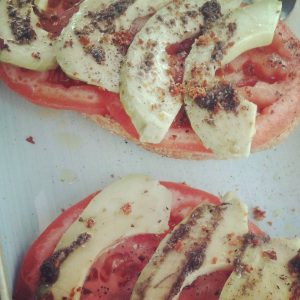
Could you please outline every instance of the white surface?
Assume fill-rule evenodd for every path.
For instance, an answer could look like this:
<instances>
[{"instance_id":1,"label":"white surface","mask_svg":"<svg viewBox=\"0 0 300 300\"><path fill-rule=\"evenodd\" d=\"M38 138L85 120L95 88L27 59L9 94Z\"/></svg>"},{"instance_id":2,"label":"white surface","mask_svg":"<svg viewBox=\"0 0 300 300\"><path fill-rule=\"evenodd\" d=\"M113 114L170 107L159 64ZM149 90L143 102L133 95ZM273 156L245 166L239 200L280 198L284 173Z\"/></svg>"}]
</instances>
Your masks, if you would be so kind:
<instances>
[{"instance_id":1,"label":"white surface","mask_svg":"<svg viewBox=\"0 0 300 300\"><path fill-rule=\"evenodd\" d=\"M51 220L59 214L62 208L66 208L89 194L97 190L113 180L112 176L117 177L132 173L144 173L163 180L184 181L195 187L200 188L215 194L235 191L251 207L258 205L267 211L267 218L258 225L270 234L290 236L300 235L299 225L300 217L300 127L281 145L275 149L252 155L249 159L226 161L182 161L160 157L145 151L132 144L110 134L75 113L50 110L38 107L24 101L0 84L0 238L9 287L11 289L16 270L26 249ZM300 18L295 18L300 11L300 1L298 1L293 18L291 22L294 28L300 28ZM37 144L33 145L24 140L32 135ZM266 221L272 221L273 225L269 226Z\"/></svg>"}]
</instances>

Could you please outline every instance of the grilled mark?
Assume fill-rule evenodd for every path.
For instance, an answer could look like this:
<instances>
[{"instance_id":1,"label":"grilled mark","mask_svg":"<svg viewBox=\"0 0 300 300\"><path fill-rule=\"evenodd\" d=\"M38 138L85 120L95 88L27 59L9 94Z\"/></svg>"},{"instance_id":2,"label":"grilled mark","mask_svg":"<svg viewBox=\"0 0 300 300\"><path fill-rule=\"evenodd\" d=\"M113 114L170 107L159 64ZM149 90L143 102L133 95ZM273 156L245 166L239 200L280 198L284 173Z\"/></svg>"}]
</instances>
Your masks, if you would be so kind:
<instances>
[{"instance_id":1,"label":"grilled mark","mask_svg":"<svg viewBox=\"0 0 300 300\"><path fill-rule=\"evenodd\" d=\"M235 273L239 276L241 276L246 272L247 272L249 266L246 265L242 263L242 258L248 246L255 247L259 246L264 243L268 243L270 241L270 237L266 236L260 237L252 233L248 233L243 236L243 240L242 245L238 252L237 254L236 252L236 257L233 264Z\"/></svg>"},{"instance_id":2,"label":"grilled mark","mask_svg":"<svg viewBox=\"0 0 300 300\"><path fill-rule=\"evenodd\" d=\"M9 19L10 27L16 43L21 45L28 44L37 39L36 33L31 25L31 5L29 5L27 10L24 15L20 15L20 8L26 8L26 6L32 2L25 0L20 0L15 3L11 0L9 0L7 7L7 12Z\"/></svg>"},{"instance_id":3,"label":"grilled mark","mask_svg":"<svg viewBox=\"0 0 300 300\"><path fill-rule=\"evenodd\" d=\"M173 284L169 294L166 298L166 300L170 300L179 293L182 285L186 277L191 273L199 269L202 265L205 259L206 255L206 250L209 242L213 233L219 224L219 223L223 217L222 214L223 210L227 208L224 206L205 206L204 209L209 209L211 216L211 224L207 224L207 228L204 232L204 235L199 242L195 244L194 248L192 250L185 254L186 258L186 262L176 280ZM188 222L194 225L197 218L200 218L203 214L205 212L197 209L192 214Z\"/></svg>"},{"instance_id":4,"label":"grilled mark","mask_svg":"<svg viewBox=\"0 0 300 300\"><path fill-rule=\"evenodd\" d=\"M206 205L202 205L194 210L186 222L179 225L172 233L168 239L165 246L162 250L162 255L154 263L154 265L162 265L168 254L173 251L177 251L176 248L180 241L186 239L188 240L193 226L197 226L197 220L203 217L204 213L210 212L211 217L210 221L205 228L200 228L199 231L200 236L198 240L193 243L192 249L188 249L185 254L184 263L181 269L180 273L175 272L162 279L159 283L154 286L154 288L158 288L161 283L173 276L176 277L168 294L164 296L164 300L169 300L179 293L186 276L200 268L204 262L206 249L209 242L214 231L223 217L222 212L228 207L225 205L218 206ZM136 290L136 293L140 299L144 299L148 288L153 278L154 274L153 274L144 281L140 283Z\"/></svg>"},{"instance_id":5,"label":"grilled mark","mask_svg":"<svg viewBox=\"0 0 300 300\"><path fill-rule=\"evenodd\" d=\"M91 235L87 233L83 233L78 236L76 240L72 242L69 246L63 248L56 251L49 257L43 262L40 268L40 276L39 281L41 285L43 284L50 285L54 284L58 279L59 275L60 267L62 264L67 258L67 257L77 249L89 241L91 237Z\"/></svg>"}]
</instances>

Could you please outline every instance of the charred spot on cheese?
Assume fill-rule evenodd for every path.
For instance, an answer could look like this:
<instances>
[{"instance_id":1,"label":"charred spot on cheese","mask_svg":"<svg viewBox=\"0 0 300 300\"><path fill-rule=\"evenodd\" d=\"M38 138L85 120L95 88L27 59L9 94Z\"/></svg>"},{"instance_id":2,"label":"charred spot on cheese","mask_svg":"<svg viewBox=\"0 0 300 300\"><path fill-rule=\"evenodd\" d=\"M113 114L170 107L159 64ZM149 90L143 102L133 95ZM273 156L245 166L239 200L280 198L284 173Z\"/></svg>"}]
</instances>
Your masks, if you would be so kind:
<instances>
[{"instance_id":1,"label":"charred spot on cheese","mask_svg":"<svg viewBox=\"0 0 300 300\"><path fill-rule=\"evenodd\" d=\"M31 1L27 0L23 1L16 1L15 3L11 0L9 1L8 2L7 9L7 13L9 17L10 27L13 34L17 43L22 45L23 44L29 44L34 40L36 39L36 33L32 27L31 23L30 11L29 8L25 16L21 16L19 13L19 9L26 5L28 5Z\"/></svg>"},{"instance_id":2,"label":"charred spot on cheese","mask_svg":"<svg viewBox=\"0 0 300 300\"><path fill-rule=\"evenodd\" d=\"M195 101L200 108L204 108L213 113L217 113L219 109L223 109L227 112L235 112L240 103L237 96L235 91L231 85L227 83L219 83L211 89L206 90L205 94L195 98Z\"/></svg>"},{"instance_id":3,"label":"charred spot on cheese","mask_svg":"<svg viewBox=\"0 0 300 300\"><path fill-rule=\"evenodd\" d=\"M206 23L211 23L215 21L222 16L221 11L221 7L217 0L210 0L212 1L207 1L200 9L201 13L202 13Z\"/></svg>"},{"instance_id":4,"label":"charred spot on cheese","mask_svg":"<svg viewBox=\"0 0 300 300\"><path fill-rule=\"evenodd\" d=\"M79 235L77 239L70 244L70 246L66 247L63 248L56 251L49 257L43 262L40 268L40 284L45 284L49 285L54 284L57 280L59 276L59 270L62 263L66 260L68 256L78 248L80 247L89 241L91 237L91 235L87 233L83 233Z\"/></svg>"}]
</instances>

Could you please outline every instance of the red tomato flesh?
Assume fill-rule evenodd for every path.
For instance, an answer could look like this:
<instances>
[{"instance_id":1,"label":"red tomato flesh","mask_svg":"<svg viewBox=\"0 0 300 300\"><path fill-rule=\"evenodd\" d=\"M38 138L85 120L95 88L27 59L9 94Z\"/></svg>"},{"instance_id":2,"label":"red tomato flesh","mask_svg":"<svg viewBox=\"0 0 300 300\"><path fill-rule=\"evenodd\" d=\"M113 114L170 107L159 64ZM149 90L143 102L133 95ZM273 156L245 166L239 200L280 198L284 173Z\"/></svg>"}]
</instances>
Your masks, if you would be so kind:
<instances>
[{"instance_id":1,"label":"red tomato flesh","mask_svg":"<svg viewBox=\"0 0 300 300\"><path fill-rule=\"evenodd\" d=\"M123 300L130 299L130 295L136 281L139 273L147 263L162 239L167 233L160 235L147 234L130 237L125 239L102 255L98 259L93 265L82 289L81 300L87 300L101 299L108 300ZM38 283L39 269L43 261L52 254L60 238L70 225L76 220L83 210L97 193L96 193L63 212L37 239L32 245L25 256L19 272L15 287L14 296L14 300L33 300ZM187 215L197 205L204 202L219 204L221 199L208 193L188 187L184 184L165 182L161 183L172 192L173 197L170 221L169 222L170 230ZM192 300L197 299L214 300L218 299L218 295L230 273L230 270L218 272L198 278L191 286L187 288L181 293L180 300ZM252 226L251 231L255 233L262 234L259 230Z\"/></svg>"}]
</instances>

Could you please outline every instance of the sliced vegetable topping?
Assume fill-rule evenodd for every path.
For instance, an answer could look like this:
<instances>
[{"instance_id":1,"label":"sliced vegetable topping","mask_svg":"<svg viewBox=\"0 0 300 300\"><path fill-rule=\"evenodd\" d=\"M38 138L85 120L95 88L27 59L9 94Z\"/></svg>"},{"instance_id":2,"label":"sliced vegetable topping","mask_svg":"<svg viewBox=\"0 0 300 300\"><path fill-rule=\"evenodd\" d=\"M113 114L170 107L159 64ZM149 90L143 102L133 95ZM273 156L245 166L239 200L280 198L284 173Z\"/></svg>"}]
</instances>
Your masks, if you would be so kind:
<instances>
[{"instance_id":1,"label":"sliced vegetable topping","mask_svg":"<svg viewBox=\"0 0 300 300\"><path fill-rule=\"evenodd\" d=\"M198 38L194 44L190 53L185 62L185 77L184 75L186 93L185 98L185 107L193 129L207 148L212 149L213 153L222 158L226 158L242 156L248 156L250 152L252 139L255 133L256 105L248 101L223 78L215 76L216 70L228 63L247 50L267 45L272 42L274 34L278 21L281 9L281 1L263 0L242 8L237 9L221 18L203 35Z\"/></svg>"},{"instance_id":2,"label":"sliced vegetable topping","mask_svg":"<svg viewBox=\"0 0 300 300\"><path fill-rule=\"evenodd\" d=\"M113 246L122 238L138 234L143 234L148 233L159 234L164 232L169 228L168 226L172 196L168 190L157 182L145 176L139 175L132 175L117 181L105 189L92 200L78 218L63 235L55 249L54 254L44 261L40 269L40 285L38 291L39 299L45 299L45 297L53 297L53 299L62 299L72 294L73 300L80 299L81 289L90 268L99 255L105 251L109 246Z\"/></svg>"},{"instance_id":3,"label":"sliced vegetable topping","mask_svg":"<svg viewBox=\"0 0 300 300\"><path fill-rule=\"evenodd\" d=\"M275 238L270 240L256 240L256 243L251 242L247 245L244 252L241 257L237 257L235 271L231 275L225 285L220 296L220 300L250 300L254 299L267 300L281 300L286 299L294 300L299 299L300 277L299 259L300 243L300 239L296 238L290 240L282 238Z\"/></svg>"},{"instance_id":4,"label":"sliced vegetable topping","mask_svg":"<svg viewBox=\"0 0 300 300\"><path fill-rule=\"evenodd\" d=\"M78 79L93 85L97 85L110 91L119 92L119 77L120 67L129 46L136 32L138 32L150 15L154 14L156 10L168 3L170 0L117 0L113 1L109 0L102 1L86 0L80 6L79 12L75 14L67 26L59 37L55 47L58 62L64 71L72 78Z\"/></svg>"},{"instance_id":5,"label":"sliced vegetable topping","mask_svg":"<svg viewBox=\"0 0 300 300\"><path fill-rule=\"evenodd\" d=\"M0 61L13 64L30 70L43 71L56 68L57 65L55 55L53 48L53 42L47 32L40 27L39 23L39 19L34 12L34 4L29 0L22 1L14 0L2 0L0 3Z\"/></svg>"},{"instance_id":6,"label":"sliced vegetable topping","mask_svg":"<svg viewBox=\"0 0 300 300\"><path fill-rule=\"evenodd\" d=\"M181 42L198 34L202 27L207 25L219 18L222 13L227 13L230 9L238 7L241 2L236 0L230 1L220 1L220 3L214 0L209 1L197 0L185 0L181 1L175 1L158 11L145 25L142 29L135 37L129 48L126 59L121 70L121 78L120 93L121 101L137 130L140 135L140 141L147 143L158 143L162 141L180 109L182 105L182 98L181 93L174 95L172 91L176 84L170 70L169 56L166 49L169 45Z\"/></svg>"},{"instance_id":7,"label":"sliced vegetable topping","mask_svg":"<svg viewBox=\"0 0 300 300\"><path fill-rule=\"evenodd\" d=\"M148 264L143 270L134 288L131 300L148 299L173 299L177 298L182 289L192 283L197 277L217 271L227 269L233 266L233 261L232 256L242 245L242 236L248 232L247 213L247 208L232 194L228 194L223 198L224 203L218 207L211 204L204 204L193 210L191 214L175 227L173 231L166 236L162 241Z\"/></svg>"}]
</instances>

